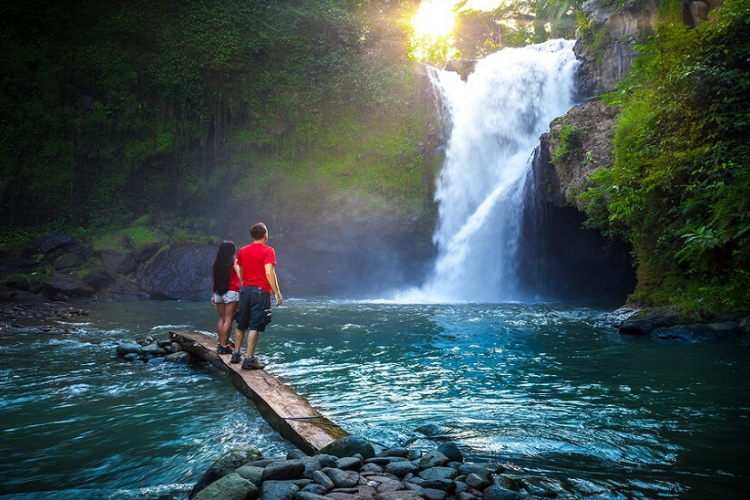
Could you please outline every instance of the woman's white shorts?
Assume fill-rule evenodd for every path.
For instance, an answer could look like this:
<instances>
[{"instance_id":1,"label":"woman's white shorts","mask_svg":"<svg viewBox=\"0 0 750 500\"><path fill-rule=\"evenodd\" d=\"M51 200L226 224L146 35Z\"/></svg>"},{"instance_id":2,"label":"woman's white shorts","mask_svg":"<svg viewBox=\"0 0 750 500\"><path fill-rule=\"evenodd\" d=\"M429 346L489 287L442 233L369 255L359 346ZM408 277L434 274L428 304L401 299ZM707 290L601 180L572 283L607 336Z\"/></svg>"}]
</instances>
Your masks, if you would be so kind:
<instances>
[{"instance_id":1,"label":"woman's white shorts","mask_svg":"<svg viewBox=\"0 0 750 500\"><path fill-rule=\"evenodd\" d=\"M239 301L239 292L235 291L227 291L224 295L220 295L217 293L214 294L214 303L230 303Z\"/></svg>"}]
</instances>

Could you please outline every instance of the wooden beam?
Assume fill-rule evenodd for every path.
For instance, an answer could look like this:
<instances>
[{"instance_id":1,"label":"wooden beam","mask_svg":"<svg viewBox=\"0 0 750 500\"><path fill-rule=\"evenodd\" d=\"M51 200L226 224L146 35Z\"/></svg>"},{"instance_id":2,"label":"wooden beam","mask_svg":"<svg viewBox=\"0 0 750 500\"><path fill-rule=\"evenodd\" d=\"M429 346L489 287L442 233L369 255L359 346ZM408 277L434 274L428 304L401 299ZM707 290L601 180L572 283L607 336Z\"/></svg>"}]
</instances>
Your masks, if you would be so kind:
<instances>
[{"instance_id":1,"label":"wooden beam","mask_svg":"<svg viewBox=\"0 0 750 500\"><path fill-rule=\"evenodd\" d=\"M230 354L221 355L216 352L217 339L198 332L170 331L170 338L181 345L183 349L227 373L233 385L256 405L261 415L279 434L305 453L312 455L327 445L350 434L329 420L312 407L306 399L298 395L285 385L264 370L242 370L239 364L230 364Z\"/></svg>"}]
</instances>

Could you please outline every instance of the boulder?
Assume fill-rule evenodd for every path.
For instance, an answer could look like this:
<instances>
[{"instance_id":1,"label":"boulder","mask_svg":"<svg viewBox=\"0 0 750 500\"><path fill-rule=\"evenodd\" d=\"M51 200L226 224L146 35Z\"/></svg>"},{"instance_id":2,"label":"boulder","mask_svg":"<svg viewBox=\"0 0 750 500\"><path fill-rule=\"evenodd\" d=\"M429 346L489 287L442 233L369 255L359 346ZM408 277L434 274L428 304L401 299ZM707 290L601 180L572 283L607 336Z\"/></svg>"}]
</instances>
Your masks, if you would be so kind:
<instances>
[{"instance_id":1,"label":"boulder","mask_svg":"<svg viewBox=\"0 0 750 500\"><path fill-rule=\"evenodd\" d=\"M261 498L264 500L293 500L295 496L300 490L300 488L291 482L283 481L277 481L274 480L270 481L263 481L261 488Z\"/></svg>"},{"instance_id":2,"label":"boulder","mask_svg":"<svg viewBox=\"0 0 750 500\"><path fill-rule=\"evenodd\" d=\"M235 473L230 473L214 482L196 494L193 498L195 500L251 500L259 497L259 490L252 482Z\"/></svg>"},{"instance_id":3,"label":"boulder","mask_svg":"<svg viewBox=\"0 0 750 500\"><path fill-rule=\"evenodd\" d=\"M93 295L95 290L92 287L73 275L61 275L43 281L42 284L46 293L53 297L59 294L68 297L89 297Z\"/></svg>"},{"instance_id":4,"label":"boulder","mask_svg":"<svg viewBox=\"0 0 750 500\"><path fill-rule=\"evenodd\" d=\"M106 268L120 274L127 274L132 272L136 269L137 264L131 252L126 250L118 250L106 249L99 252L103 263Z\"/></svg>"},{"instance_id":5,"label":"boulder","mask_svg":"<svg viewBox=\"0 0 750 500\"><path fill-rule=\"evenodd\" d=\"M319 453L332 455L339 458L350 457L359 454L366 460L375 456L375 452L373 446L366 438L357 436L347 436L328 445L321 449ZM210 291L210 283L208 288Z\"/></svg>"},{"instance_id":6,"label":"boulder","mask_svg":"<svg viewBox=\"0 0 750 500\"><path fill-rule=\"evenodd\" d=\"M214 462L195 485L187 497L192 500L196 494L221 478L234 471L248 462L263 459L260 451L253 447L237 448L230 450Z\"/></svg>"},{"instance_id":7,"label":"boulder","mask_svg":"<svg viewBox=\"0 0 750 500\"><path fill-rule=\"evenodd\" d=\"M695 324L679 325L655 329L650 332L650 336L655 338L693 342L731 341L740 335L741 331L738 323L730 321L724 322L705 324Z\"/></svg>"},{"instance_id":8,"label":"boulder","mask_svg":"<svg viewBox=\"0 0 750 500\"><path fill-rule=\"evenodd\" d=\"M37 238L30 243L29 247L36 250L45 255L49 254L59 249L68 250L73 248L78 245L76 239L69 235L61 233L51 233Z\"/></svg>"},{"instance_id":9,"label":"boulder","mask_svg":"<svg viewBox=\"0 0 750 500\"><path fill-rule=\"evenodd\" d=\"M151 298L161 299L208 300L210 296L211 284L211 269L216 253L216 248L211 245L196 243L185 243L175 245L157 255L153 260L138 270L136 277L143 291L150 294Z\"/></svg>"}]
</instances>

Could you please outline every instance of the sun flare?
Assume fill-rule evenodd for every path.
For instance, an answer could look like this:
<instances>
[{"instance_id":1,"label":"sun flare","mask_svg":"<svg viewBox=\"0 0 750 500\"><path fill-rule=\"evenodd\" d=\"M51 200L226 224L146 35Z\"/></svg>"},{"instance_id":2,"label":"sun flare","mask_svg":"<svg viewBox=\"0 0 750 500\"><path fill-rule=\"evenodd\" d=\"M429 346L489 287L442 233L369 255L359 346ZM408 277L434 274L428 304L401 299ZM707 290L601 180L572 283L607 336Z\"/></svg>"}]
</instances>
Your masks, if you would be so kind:
<instances>
[{"instance_id":1,"label":"sun flare","mask_svg":"<svg viewBox=\"0 0 750 500\"><path fill-rule=\"evenodd\" d=\"M448 0L423 0L420 5L412 20L412 25L416 35L422 37L440 38L449 36L455 27L455 15L454 10L455 2Z\"/></svg>"}]
</instances>

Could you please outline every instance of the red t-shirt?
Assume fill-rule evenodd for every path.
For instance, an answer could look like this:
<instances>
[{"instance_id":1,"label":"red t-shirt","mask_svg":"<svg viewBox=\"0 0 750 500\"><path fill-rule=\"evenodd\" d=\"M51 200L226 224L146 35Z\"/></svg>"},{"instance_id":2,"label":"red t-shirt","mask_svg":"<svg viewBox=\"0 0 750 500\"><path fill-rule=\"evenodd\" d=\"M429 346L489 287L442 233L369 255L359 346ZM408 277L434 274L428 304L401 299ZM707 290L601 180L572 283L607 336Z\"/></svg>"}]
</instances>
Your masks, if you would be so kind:
<instances>
[{"instance_id":1,"label":"red t-shirt","mask_svg":"<svg viewBox=\"0 0 750 500\"><path fill-rule=\"evenodd\" d=\"M270 284L266 276L265 269L266 264L276 265L276 261L275 252L273 248L265 244L257 243L252 243L240 249L237 255L236 263L241 267L242 281L242 286L253 286L262 288L269 293L272 292Z\"/></svg>"},{"instance_id":2,"label":"red t-shirt","mask_svg":"<svg viewBox=\"0 0 750 500\"><path fill-rule=\"evenodd\" d=\"M230 271L229 291L235 291L239 292L240 290L240 281L239 277L233 267Z\"/></svg>"}]
</instances>

